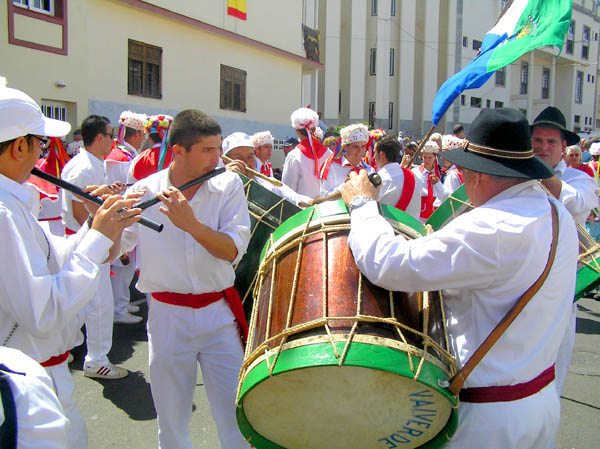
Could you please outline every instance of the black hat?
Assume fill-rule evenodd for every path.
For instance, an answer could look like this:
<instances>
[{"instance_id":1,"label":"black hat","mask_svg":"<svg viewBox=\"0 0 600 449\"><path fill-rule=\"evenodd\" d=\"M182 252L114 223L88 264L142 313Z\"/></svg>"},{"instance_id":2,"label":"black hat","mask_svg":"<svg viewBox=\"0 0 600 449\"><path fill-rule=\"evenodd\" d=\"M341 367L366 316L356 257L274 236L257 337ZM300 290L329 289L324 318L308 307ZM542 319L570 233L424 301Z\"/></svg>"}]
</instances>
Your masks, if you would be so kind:
<instances>
[{"instance_id":1,"label":"black hat","mask_svg":"<svg viewBox=\"0 0 600 449\"><path fill-rule=\"evenodd\" d=\"M291 136L287 136L284 140L283 142L283 146L298 145L299 141L297 138Z\"/></svg>"},{"instance_id":2,"label":"black hat","mask_svg":"<svg viewBox=\"0 0 600 449\"><path fill-rule=\"evenodd\" d=\"M548 164L534 155L531 146L531 139L530 128L527 120L521 112L511 108L499 108L495 109L483 109L471 124L461 149L451 150L442 153L442 157L460 167L473 171L496 176L531 179L542 179L552 177L555 173Z\"/></svg>"},{"instance_id":3,"label":"black hat","mask_svg":"<svg viewBox=\"0 0 600 449\"><path fill-rule=\"evenodd\" d=\"M560 130L563 134L568 146L578 144L580 141L580 137L575 133L566 129L566 121L564 116L558 108L551 106L549 106L540 113L535 119L531 126L531 131L533 134L533 128L537 126L554 128Z\"/></svg>"}]
</instances>

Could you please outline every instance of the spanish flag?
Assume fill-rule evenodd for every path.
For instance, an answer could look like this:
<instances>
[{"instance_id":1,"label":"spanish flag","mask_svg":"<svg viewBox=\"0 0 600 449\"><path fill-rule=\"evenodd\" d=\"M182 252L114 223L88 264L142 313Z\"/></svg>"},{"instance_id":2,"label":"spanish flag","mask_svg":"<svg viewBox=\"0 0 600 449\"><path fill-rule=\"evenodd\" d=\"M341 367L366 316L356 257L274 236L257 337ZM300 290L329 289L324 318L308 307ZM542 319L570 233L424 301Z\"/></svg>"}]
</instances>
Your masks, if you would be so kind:
<instances>
[{"instance_id":1,"label":"spanish flag","mask_svg":"<svg viewBox=\"0 0 600 449\"><path fill-rule=\"evenodd\" d=\"M227 14L245 21L247 19L247 15L246 0L227 0Z\"/></svg>"}]
</instances>

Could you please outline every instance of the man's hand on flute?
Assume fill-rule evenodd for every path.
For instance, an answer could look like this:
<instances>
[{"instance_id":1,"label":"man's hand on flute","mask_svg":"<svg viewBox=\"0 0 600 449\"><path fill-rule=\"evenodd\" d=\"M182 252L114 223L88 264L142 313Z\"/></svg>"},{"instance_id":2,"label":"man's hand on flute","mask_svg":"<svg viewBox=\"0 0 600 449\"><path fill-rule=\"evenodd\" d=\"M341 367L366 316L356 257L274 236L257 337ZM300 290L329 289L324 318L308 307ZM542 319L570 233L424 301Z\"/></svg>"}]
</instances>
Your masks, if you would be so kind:
<instances>
[{"instance_id":1,"label":"man's hand on flute","mask_svg":"<svg viewBox=\"0 0 600 449\"><path fill-rule=\"evenodd\" d=\"M98 208L95 214L90 228L97 230L114 242L119 242L122 231L127 227L133 224L141 219L141 209L132 207L138 201L137 197L126 199L118 195L110 195L104 199L104 203Z\"/></svg>"}]
</instances>

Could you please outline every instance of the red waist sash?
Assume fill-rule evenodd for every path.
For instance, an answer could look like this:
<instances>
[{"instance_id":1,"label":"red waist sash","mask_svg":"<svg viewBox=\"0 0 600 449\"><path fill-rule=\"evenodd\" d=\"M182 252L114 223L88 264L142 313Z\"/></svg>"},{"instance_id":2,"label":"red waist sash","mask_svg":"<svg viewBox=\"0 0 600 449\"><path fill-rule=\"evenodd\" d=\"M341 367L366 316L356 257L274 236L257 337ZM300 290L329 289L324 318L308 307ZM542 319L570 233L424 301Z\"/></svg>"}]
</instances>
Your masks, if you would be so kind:
<instances>
[{"instance_id":1,"label":"red waist sash","mask_svg":"<svg viewBox=\"0 0 600 449\"><path fill-rule=\"evenodd\" d=\"M76 234L77 231L74 231L68 228L65 228L65 235L72 235Z\"/></svg>"},{"instance_id":2,"label":"red waist sash","mask_svg":"<svg viewBox=\"0 0 600 449\"><path fill-rule=\"evenodd\" d=\"M234 287L230 287L220 292L213 292L201 294L185 294L169 292L156 292L151 295L158 301L177 306L188 307L197 309L205 307L219 300L224 297L230 308L238 324L242 341L245 342L248 334L248 325L246 321L244 312L240 297Z\"/></svg>"},{"instance_id":3,"label":"red waist sash","mask_svg":"<svg viewBox=\"0 0 600 449\"><path fill-rule=\"evenodd\" d=\"M413 173L407 168L401 167L403 172L404 182L402 192L400 197L395 207L401 210L405 211L409 204L411 200L414 193L415 187L415 177Z\"/></svg>"},{"instance_id":4,"label":"red waist sash","mask_svg":"<svg viewBox=\"0 0 600 449\"><path fill-rule=\"evenodd\" d=\"M555 379L555 366L553 365L535 378L527 382L508 386L499 386L477 387L462 389L459 394L460 401L474 403L505 402L519 400L537 393L549 384Z\"/></svg>"},{"instance_id":5,"label":"red waist sash","mask_svg":"<svg viewBox=\"0 0 600 449\"><path fill-rule=\"evenodd\" d=\"M66 351L66 352L60 355L52 357L45 361L40 364L44 367L49 367L56 366L62 363L66 360L67 360L69 355L69 351Z\"/></svg>"}]
</instances>

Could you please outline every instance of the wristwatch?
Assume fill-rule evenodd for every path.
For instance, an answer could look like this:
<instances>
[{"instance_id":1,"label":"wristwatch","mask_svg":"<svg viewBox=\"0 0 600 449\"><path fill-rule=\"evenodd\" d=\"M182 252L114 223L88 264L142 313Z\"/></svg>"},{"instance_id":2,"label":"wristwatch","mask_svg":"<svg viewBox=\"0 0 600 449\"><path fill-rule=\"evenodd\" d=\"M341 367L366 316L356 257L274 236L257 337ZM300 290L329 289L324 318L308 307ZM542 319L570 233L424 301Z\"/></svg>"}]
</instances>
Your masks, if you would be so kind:
<instances>
[{"instance_id":1,"label":"wristwatch","mask_svg":"<svg viewBox=\"0 0 600 449\"><path fill-rule=\"evenodd\" d=\"M348 204L349 211L351 212L355 209L360 207L370 201L374 201L372 197L366 196L357 196L353 198L352 199Z\"/></svg>"}]
</instances>

